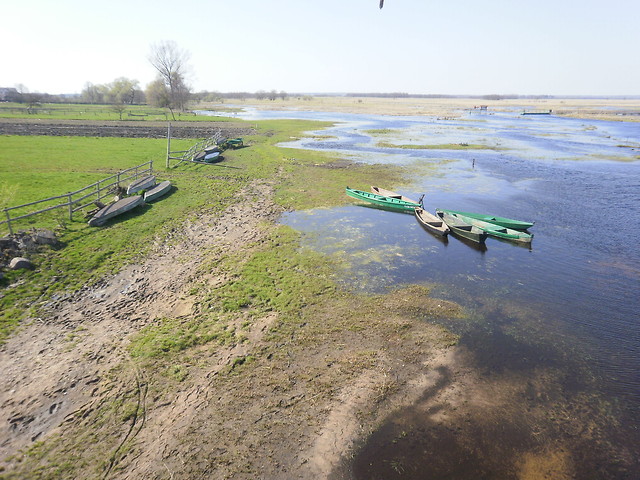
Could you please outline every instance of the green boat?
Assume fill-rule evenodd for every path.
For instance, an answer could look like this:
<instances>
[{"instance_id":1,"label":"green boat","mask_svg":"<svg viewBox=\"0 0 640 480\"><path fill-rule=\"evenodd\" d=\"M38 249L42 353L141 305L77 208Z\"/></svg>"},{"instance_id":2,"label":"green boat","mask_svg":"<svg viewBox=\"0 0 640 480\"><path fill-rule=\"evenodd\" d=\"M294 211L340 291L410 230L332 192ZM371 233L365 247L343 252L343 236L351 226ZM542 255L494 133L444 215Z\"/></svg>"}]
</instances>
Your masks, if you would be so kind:
<instances>
[{"instance_id":1,"label":"green boat","mask_svg":"<svg viewBox=\"0 0 640 480\"><path fill-rule=\"evenodd\" d=\"M449 228L452 234L459 236L477 243L484 243L488 234L481 229L471 224L456 216L452 215L440 210L436 210L436 215L442 219Z\"/></svg>"},{"instance_id":2,"label":"green boat","mask_svg":"<svg viewBox=\"0 0 640 480\"><path fill-rule=\"evenodd\" d=\"M521 243L530 244L534 235L528 233L504 227L503 226L455 213L450 214L450 215L462 221L470 224L487 233L486 234L494 237ZM445 212L441 210L436 210L436 213Z\"/></svg>"},{"instance_id":3,"label":"green boat","mask_svg":"<svg viewBox=\"0 0 640 480\"><path fill-rule=\"evenodd\" d=\"M515 230L523 231L533 226L534 222L527 222L503 217L459 211L443 209L437 209L440 211L453 215L453 214L462 215L471 218L483 221L502 226L503 227Z\"/></svg>"},{"instance_id":4,"label":"green boat","mask_svg":"<svg viewBox=\"0 0 640 480\"><path fill-rule=\"evenodd\" d=\"M403 211L413 214L415 208L421 206L418 203L397 198L389 197L382 195L354 189L346 187L346 194L354 198L368 202L380 207Z\"/></svg>"}]
</instances>

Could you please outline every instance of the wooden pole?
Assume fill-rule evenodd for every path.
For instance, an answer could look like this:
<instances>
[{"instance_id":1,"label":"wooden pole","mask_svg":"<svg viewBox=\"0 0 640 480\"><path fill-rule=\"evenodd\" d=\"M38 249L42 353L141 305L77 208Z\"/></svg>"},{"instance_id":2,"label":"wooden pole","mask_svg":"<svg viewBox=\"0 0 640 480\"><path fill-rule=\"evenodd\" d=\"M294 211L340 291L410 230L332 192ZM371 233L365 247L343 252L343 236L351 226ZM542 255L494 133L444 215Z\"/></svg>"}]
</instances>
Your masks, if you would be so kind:
<instances>
[{"instance_id":1,"label":"wooden pole","mask_svg":"<svg viewBox=\"0 0 640 480\"><path fill-rule=\"evenodd\" d=\"M73 219L73 210L72 193L69 193L68 196L69 215L69 220L72 221Z\"/></svg>"},{"instance_id":2,"label":"wooden pole","mask_svg":"<svg viewBox=\"0 0 640 480\"><path fill-rule=\"evenodd\" d=\"M167 149L166 166L167 170L169 168L169 164L171 148L170 146L171 142L171 124L172 123L168 122L167 145Z\"/></svg>"},{"instance_id":3,"label":"wooden pole","mask_svg":"<svg viewBox=\"0 0 640 480\"><path fill-rule=\"evenodd\" d=\"M11 225L11 218L9 212L7 208L4 209L6 215L8 228L11 235L13 235L13 231Z\"/></svg>"}]
</instances>

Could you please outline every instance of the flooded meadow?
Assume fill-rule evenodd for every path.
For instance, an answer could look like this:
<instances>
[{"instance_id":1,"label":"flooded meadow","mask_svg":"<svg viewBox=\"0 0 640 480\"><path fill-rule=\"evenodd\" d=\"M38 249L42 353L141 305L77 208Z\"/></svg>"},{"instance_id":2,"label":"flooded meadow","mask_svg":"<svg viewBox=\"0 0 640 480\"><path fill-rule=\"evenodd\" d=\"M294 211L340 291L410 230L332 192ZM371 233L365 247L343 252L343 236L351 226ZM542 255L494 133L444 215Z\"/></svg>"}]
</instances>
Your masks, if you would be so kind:
<instances>
[{"instance_id":1,"label":"flooded meadow","mask_svg":"<svg viewBox=\"0 0 640 480\"><path fill-rule=\"evenodd\" d=\"M532 245L525 247L491 238L480 248L451 236L443 240L424 231L412 215L375 209L350 201L348 206L286 213L280 221L304 233L305 246L342 259L343 268L336 274L340 283L350 290L374 294L408 284L430 285L434 296L460 303L468 312L464 319L438 321L460 336L458 370L441 372L438 388L428 389L416 404L393 413L357 450L335 477L373 478L565 478L622 479L640 477L638 415L640 408L640 258L636 226L640 221L640 128L634 123L585 120L548 115L524 116L515 111L494 113L469 112L458 118L406 117L300 112L244 111L242 118L302 118L336 122L334 126L286 145L297 148L327 150L356 163L405 165L413 171L409 185L394 190L416 200L424 193L424 207L432 212L437 208L472 211L534 221Z\"/></svg>"}]
</instances>

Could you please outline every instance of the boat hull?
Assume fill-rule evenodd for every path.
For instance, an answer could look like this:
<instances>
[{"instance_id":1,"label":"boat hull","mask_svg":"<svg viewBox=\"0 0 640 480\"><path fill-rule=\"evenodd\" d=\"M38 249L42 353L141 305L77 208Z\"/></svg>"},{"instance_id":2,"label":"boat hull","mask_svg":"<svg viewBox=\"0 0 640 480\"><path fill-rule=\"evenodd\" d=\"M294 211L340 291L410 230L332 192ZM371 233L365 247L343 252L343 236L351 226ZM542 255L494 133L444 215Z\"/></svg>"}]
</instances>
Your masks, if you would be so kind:
<instances>
[{"instance_id":1,"label":"boat hull","mask_svg":"<svg viewBox=\"0 0 640 480\"><path fill-rule=\"evenodd\" d=\"M476 213L443 209L437 209L451 215L455 214L457 215L461 215L483 221L498 225L515 230L523 231L533 226L534 222L526 222L508 218Z\"/></svg>"},{"instance_id":2,"label":"boat hull","mask_svg":"<svg viewBox=\"0 0 640 480\"><path fill-rule=\"evenodd\" d=\"M419 203L409 202L403 200L354 189L347 187L346 190L346 194L351 197L371 203L374 205L398 211L402 211L408 213L412 213L416 207L420 207Z\"/></svg>"},{"instance_id":3,"label":"boat hull","mask_svg":"<svg viewBox=\"0 0 640 480\"><path fill-rule=\"evenodd\" d=\"M446 237L450 233L450 229L442 219L419 207L414 209L415 216L421 226L426 230L431 233L439 236Z\"/></svg>"},{"instance_id":4,"label":"boat hull","mask_svg":"<svg viewBox=\"0 0 640 480\"><path fill-rule=\"evenodd\" d=\"M486 232L456 217L439 210L436 210L436 214L446 223L453 235L458 236L477 243L484 243L488 235Z\"/></svg>"},{"instance_id":5,"label":"boat hull","mask_svg":"<svg viewBox=\"0 0 640 480\"><path fill-rule=\"evenodd\" d=\"M408 202L415 203L419 204L419 202L392 191L387 190L380 187L375 186L371 186L371 191L376 194L392 198L396 198Z\"/></svg>"},{"instance_id":6,"label":"boat hull","mask_svg":"<svg viewBox=\"0 0 640 480\"><path fill-rule=\"evenodd\" d=\"M144 202L150 202L155 200L161 197L166 194L171 190L172 186L170 181L163 181L152 189L145 192L144 197Z\"/></svg>"},{"instance_id":7,"label":"boat hull","mask_svg":"<svg viewBox=\"0 0 640 480\"><path fill-rule=\"evenodd\" d=\"M127 188L127 195L130 195L142 190L146 190L151 188L156 185L156 177L152 175L151 176L147 176L137 180L130 184Z\"/></svg>"},{"instance_id":8,"label":"boat hull","mask_svg":"<svg viewBox=\"0 0 640 480\"><path fill-rule=\"evenodd\" d=\"M130 197L126 197L99 210L88 222L89 226L100 226L107 222L110 219L126 212L140 205L144 204L144 200L142 196L138 195L135 195Z\"/></svg>"},{"instance_id":9,"label":"boat hull","mask_svg":"<svg viewBox=\"0 0 640 480\"><path fill-rule=\"evenodd\" d=\"M519 243L530 244L534 235L528 233L508 228L495 224L458 214L453 214L453 216L486 232L490 236Z\"/></svg>"}]
</instances>

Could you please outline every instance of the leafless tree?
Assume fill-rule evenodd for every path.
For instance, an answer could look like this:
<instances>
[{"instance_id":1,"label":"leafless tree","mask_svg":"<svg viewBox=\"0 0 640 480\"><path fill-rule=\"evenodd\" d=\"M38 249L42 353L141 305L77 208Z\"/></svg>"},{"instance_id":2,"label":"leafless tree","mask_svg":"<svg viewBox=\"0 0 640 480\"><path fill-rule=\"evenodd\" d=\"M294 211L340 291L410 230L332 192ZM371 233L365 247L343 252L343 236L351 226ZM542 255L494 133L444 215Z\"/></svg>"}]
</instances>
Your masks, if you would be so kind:
<instances>
[{"instance_id":1,"label":"leafless tree","mask_svg":"<svg viewBox=\"0 0 640 480\"><path fill-rule=\"evenodd\" d=\"M185 79L188 68L189 53L179 48L175 42L171 41L163 41L159 43L152 45L152 51L148 58L153 67L157 70L161 79L168 90L169 96L169 103L168 107L173 114L174 109L184 109L189 97L190 91Z\"/></svg>"}]
</instances>

